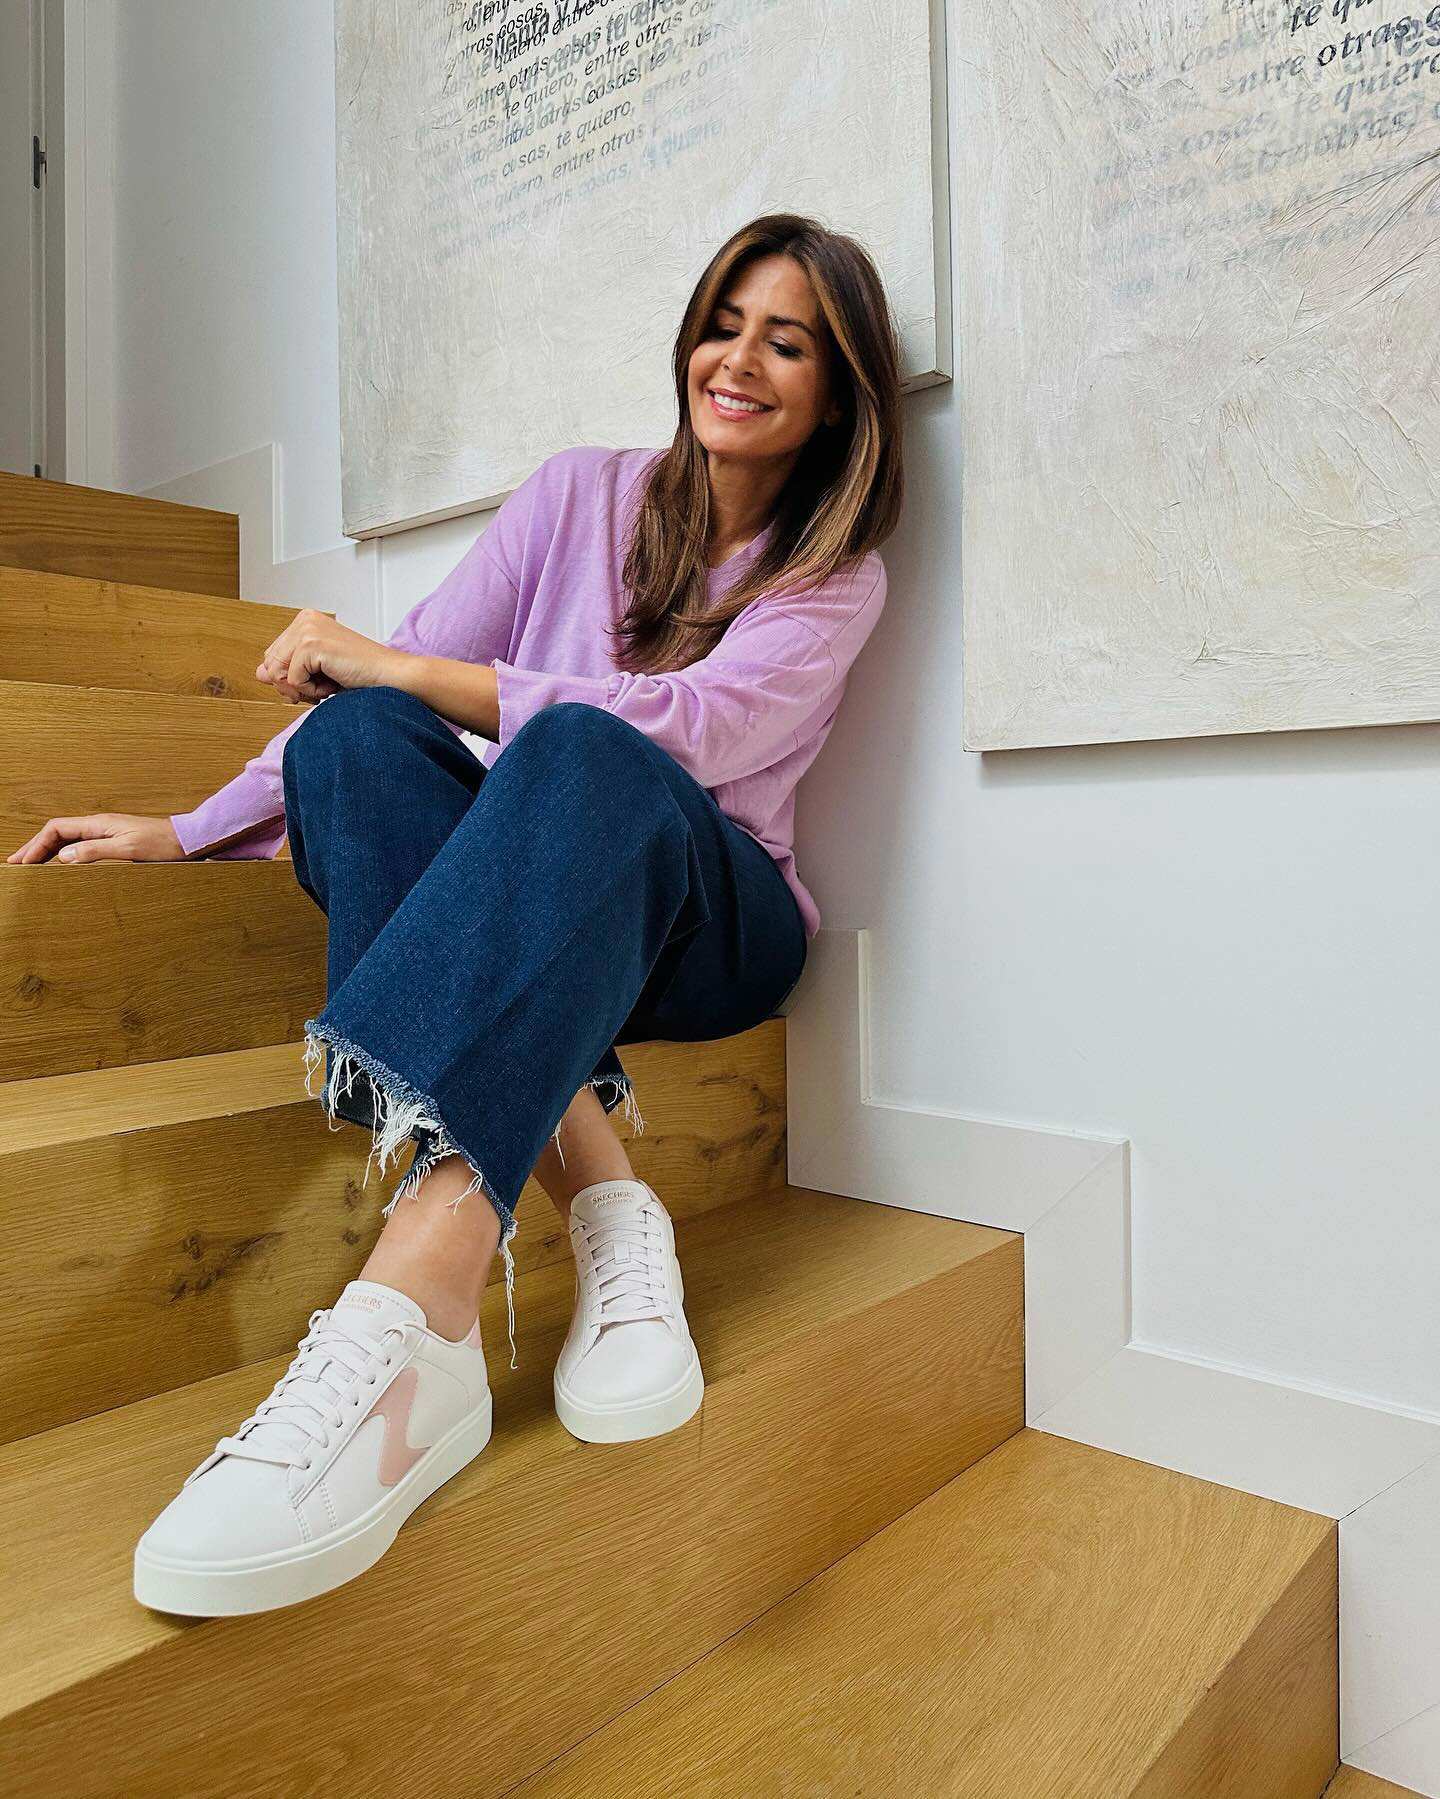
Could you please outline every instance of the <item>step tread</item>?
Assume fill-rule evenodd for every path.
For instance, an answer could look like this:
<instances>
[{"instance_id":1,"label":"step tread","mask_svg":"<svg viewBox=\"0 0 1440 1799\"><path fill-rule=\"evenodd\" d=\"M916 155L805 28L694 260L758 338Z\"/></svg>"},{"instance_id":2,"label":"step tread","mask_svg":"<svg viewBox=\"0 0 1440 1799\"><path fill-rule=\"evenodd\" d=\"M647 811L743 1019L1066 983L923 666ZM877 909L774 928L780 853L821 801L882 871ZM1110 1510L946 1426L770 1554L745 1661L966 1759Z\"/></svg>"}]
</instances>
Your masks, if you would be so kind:
<instances>
[{"instance_id":1,"label":"step tread","mask_svg":"<svg viewBox=\"0 0 1440 1799\"><path fill-rule=\"evenodd\" d=\"M73 1072L0 1083L0 1137L8 1154L214 1117L264 1110L309 1098L304 1087L304 1042L285 1042L237 1050Z\"/></svg>"},{"instance_id":2,"label":"step tread","mask_svg":"<svg viewBox=\"0 0 1440 1799\"><path fill-rule=\"evenodd\" d=\"M140 601L192 601L201 606L216 609L215 616L273 616L280 622L293 618L300 608L273 601L252 600L244 596L211 593L120 578L78 574L0 563L0 597L9 597L18 592L52 591L58 595L83 597L122 596ZM312 606L308 609L336 617L335 611Z\"/></svg>"},{"instance_id":3,"label":"step tread","mask_svg":"<svg viewBox=\"0 0 1440 1799\"><path fill-rule=\"evenodd\" d=\"M1312 1558L1334 1555L1334 1520L1027 1427L1006 1441L641 1702L512 1790L519 1799L627 1799L636 1792L682 1792L690 1799L733 1794L733 1769L744 1766L748 1799L804 1793L1066 1794L1068 1799L1110 1799L1131 1792Z\"/></svg>"},{"instance_id":4,"label":"step tread","mask_svg":"<svg viewBox=\"0 0 1440 1799\"><path fill-rule=\"evenodd\" d=\"M291 1360L288 1353L27 1438L0 1449L0 1531L6 1544L8 1604L0 1633L11 1672L2 1704L6 1716L195 1628L194 1624L151 1611L135 1602L130 1584L134 1542L194 1466L269 1390ZM977 1259L1020 1251L1017 1234L795 1187L783 1187L675 1222L686 1282L686 1307L710 1388L830 1320L856 1314ZM514 1289L519 1368L509 1369L504 1283L490 1283L480 1309L498 1421L495 1438L479 1459L429 1499L405 1530L422 1530L454 1505L475 1504L494 1487L553 1459L559 1475L567 1460L592 1450L566 1433L553 1413L551 1374L574 1304L574 1270L569 1261L523 1271ZM661 1469L674 1446L664 1437L632 1445L638 1480L651 1457Z\"/></svg>"},{"instance_id":5,"label":"step tread","mask_svg":"<svg viewBox=\"0 0 1440 1799\"><path fill-rule=\"evenodd\" d=\"M0 1138L8 1154L218 1117L267 1110L290 1103L319 1104L322 1072L318 1064L307 1090L304 1041L297 1040L246 1048L98 1068L0 1082ZM634 1081L686 1094L696 1069L709 1071L712 1081L718 1078L715 1039L692 1043L660 1040L624 1044L622 1054ZM727 1061L736 1065L737 1078L758 1080L774 1054L774 1033L784 1031L784 1020L777 1017L725 1040ZM174 864L178 867L224 867L234 871L227 879L251 879L274 864L259 862Z\"/></svg>"}]
</instances>

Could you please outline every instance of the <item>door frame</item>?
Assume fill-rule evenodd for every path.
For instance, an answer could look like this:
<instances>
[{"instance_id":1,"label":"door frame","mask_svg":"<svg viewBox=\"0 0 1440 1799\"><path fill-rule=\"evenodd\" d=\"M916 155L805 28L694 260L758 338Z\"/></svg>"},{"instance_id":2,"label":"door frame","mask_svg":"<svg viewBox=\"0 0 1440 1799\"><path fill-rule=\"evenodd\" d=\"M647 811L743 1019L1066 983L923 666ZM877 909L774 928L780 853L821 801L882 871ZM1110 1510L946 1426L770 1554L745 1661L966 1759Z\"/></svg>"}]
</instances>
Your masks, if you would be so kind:
<instances>
[{"instance_id":1,"label":"door frame","mask_svg":"<svg viewBox=\"0 0 1440 1799\"><path fill-rule=\"evenodd\" d=\"M47 478L99 487L114 486L114 111L116 0L36 0L42 12L46 171L44 179Z\"/></svg>"}]
</instances>

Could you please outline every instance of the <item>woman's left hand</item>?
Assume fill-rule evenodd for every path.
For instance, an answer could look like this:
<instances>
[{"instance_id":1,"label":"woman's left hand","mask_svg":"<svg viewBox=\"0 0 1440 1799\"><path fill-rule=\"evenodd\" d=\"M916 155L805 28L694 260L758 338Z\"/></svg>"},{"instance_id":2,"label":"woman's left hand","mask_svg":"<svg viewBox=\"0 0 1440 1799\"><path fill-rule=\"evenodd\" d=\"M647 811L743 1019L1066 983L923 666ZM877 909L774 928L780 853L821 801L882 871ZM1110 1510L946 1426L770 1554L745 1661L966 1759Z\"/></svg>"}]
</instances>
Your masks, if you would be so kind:
<instances>
[{"instance_id":1,"label":"woman's left hand","mask_svg":"<svg viewBox=\"0 0 1440 1799\"><path fill-rule=\"evenodd\" d=\"M328 614L305 608L267 649L255 675L294 703L319 700L343 689L393 684L397 661L405 652L377 642L341 624Z\"/></svg>"}]
</instances>

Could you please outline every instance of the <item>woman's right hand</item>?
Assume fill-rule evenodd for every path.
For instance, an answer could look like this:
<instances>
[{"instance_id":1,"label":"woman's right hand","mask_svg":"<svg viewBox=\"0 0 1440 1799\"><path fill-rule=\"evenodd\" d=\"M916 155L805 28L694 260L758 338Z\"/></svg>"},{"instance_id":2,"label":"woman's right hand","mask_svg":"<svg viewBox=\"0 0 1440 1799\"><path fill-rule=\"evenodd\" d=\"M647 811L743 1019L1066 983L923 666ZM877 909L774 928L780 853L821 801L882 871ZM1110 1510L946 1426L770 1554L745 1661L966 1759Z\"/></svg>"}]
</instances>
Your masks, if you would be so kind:
<instances>
[{"instance_id":1,"label":"woman's right hand","mask_svg":"<svg viewBox=\"0 0 1440 1799\"><path fill-rule=\"evenodd\" d=\"M38 832L7 857L8 864L42 863L53 859L65 863L117 860L141 862L186 860L186 856L169 817L107 813L51 818Z\"/></svg>"}]
</instances>

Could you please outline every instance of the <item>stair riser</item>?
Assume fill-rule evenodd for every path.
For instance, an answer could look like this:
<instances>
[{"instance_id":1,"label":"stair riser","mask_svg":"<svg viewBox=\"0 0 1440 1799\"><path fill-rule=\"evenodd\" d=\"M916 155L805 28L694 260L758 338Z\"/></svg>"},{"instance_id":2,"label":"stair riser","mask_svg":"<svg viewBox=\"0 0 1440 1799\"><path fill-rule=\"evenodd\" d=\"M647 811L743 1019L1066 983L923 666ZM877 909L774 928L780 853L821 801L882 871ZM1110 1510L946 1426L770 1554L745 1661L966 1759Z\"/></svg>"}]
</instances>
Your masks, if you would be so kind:
<instances>
[{"instance_id":1,"label":"stair riser","mask_svg":"<svg viewBox=\"0 0 1440 1799\"><path fill-rule=\"evenodd\" d=\"M0 866L0 965L5 966L12 999L0 1018L0 1082L301 1040L305 1018L318 1012L325 1000L326 917L296 882L293 864L263 861L241 866L232 862Z\"/></svg>"},{"instance_id":2,"label":"stair riser","mask_svg":"<svg viewBox=\"0 0 1440 1799\"><path fill-rule=\"evenodd\" d=\"M239 521L235 515L137 496L0 472L0 565L138 583L196 593L235 596L239 591Z\"/></svg>"},{"instance_id":3,"label":"stair riser","mask_svg":"<svg viewBox=\"0 0 1440 1799\"><path fill-rule=\"evenodd\" d=\"M292 1105L176 1124L0 1157L0 1288L30 1301L0 1312L0 1357L13 1376L0 1388L0 1443L11 1441L274 1355L293 1344L307 1311L358 1272L382 1224L378 1211L396 1182L372 1172L363 1186L368 1139L354 1126L332 1131L317 1102L302 1100ZM304 1090L298 1045L296 1088Z\"/></svg>"},{"instance_id":4,"label":"stair riser","mask_svg":"<svg viewBox=\"0 0 1440 1799\"><path fill-rule=\"evenodd\" d=\"M468 1469L418 1511L382 1562L352 1584L299 1608L176 1631L127 1663L15 1716L0 1742L10 1792L18 1794L202 1791L214 1795L302 1789L314 1796L393 1791L397 1769L427 1769L426 1784L472 1796L497 1795L633 1703L1023 1427L1022 1262L1018 1239L892 1298L834 1321L710 1385L700 1415L669 1437L630 1445L576 1446L463 1502ZM496 1439L525 1422L506 1418L502 1392L496 1403ZM104 1578L129 1579L118 1559Z\"/></svg>"},{"instance_id":5,"label":"stair riser","mask_svg":"<svg viewBox=\"0 0 1440 1799\"><path fill-rule=\"evenodd\" d=\"M220 1076L195 1065L199 1093L215 1114L96 1132L91 1085L80 1075L46 1088L0 1090L0 1123L10 1100L11 1125L0 1138L0 1234L0 1291L32 1297L0 1312L0 1358L15 1376L0 1388L0 1444L293 1350L299 1321L359 1273L384 1223L381 1212L410 1161L366 1170L370 1138L343 1120L334 1130L319 1104L322 1070L316 1069L307 1095L303 1046L298 1040L284 1052L293 1060L293 1103L255 1106L242 1087L226 1096ZM651 1182L677 1221L774 1187L784 1172L784 1021L778 1018L732 1038L693 1044L640 1044L622 1052L650 1126L636 1137L619 1110L611 1118L641 1179ZM554 1205L533 1178L521 1193L519 1233L511 1246L518 1272L573 1260L569 1239ZM49 1128L29 1147L14 1148L38 1116ZM494 1258L488 1281L503 1282L504 1262Z\"/></svg>"},{"instance_id":6,"label":"stair riser","mask_svg":"<svg viewBox=\"0 0 1440 1799\"><path fill-rule=\"evenodd\" d=\"M0 567L0 672L8 681L49 683L77 688L121 690L268 703L277 710L277 730L293 713L293 706L254 674L264 649L295 619L296 608Z\"/></svg>"},{"instance_id":7,"label":"stair riser","mask_svg":"<svg viewBox=\"0 0 1440 1799\"><path fill-rule=\"evenodd\" d=\"M294 708L283 718L273 702L198 699L7 680L0 684L0 854L9 855L51 817L106 811L161 816L192 810L231 779L280 732L294 722Z\"/></svg>"},{"instance_id":8,"label":"stair riser","mask_svg":"<svg viewBox=\"0 0 1440 1799\"><path fill-rule=\"evenodd\" d=\"M1196 1706L1143 1779L1130 1790L1125 1799L1260 1799L1315 1799L1339 1763L1339 1527L1334 1528Z\"/></svg>"}]
</instances>

